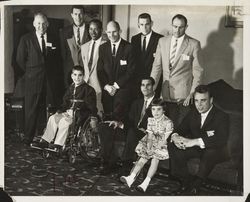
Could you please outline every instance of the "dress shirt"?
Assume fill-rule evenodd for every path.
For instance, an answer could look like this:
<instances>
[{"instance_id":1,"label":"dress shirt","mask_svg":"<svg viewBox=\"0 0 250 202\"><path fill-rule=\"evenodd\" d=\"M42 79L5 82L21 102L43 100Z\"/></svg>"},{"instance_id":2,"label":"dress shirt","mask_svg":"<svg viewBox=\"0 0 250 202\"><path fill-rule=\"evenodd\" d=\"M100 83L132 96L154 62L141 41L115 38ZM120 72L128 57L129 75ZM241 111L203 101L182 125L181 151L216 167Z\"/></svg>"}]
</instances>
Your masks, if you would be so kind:
<instances>
[{"instance_id":1,"label":"dress shirt","mask_svg":"<svg viewBox=\"0 0 250 202\"><path fill-rule=\"evenodd\" d=\"M117 42L113 43L111 41L111 52L113 49L113 44L115 44L115 50L116 48L115 56L117 54L117 50L118 50L120 42L121 42L121 37Z\"/></svg>"},{"instance_id":2,"label":"dress shirt","mask_svg":"<svg viewBox=\"0 0 250 202\"><path fill-rule=\"evenodd\" d=\"M100 39L95 40L95 47L93 56L93 60L94 62L94 58L97 52L98 52L98 50L97 46L98 48L101 42L101 38L103 37L98 38ZM90 46L88 54L90 60L92 47L93 46L94 40L92 39L90 43Z\"/></svg>"},{"instance_id":3,"label":"dress shirt","mask_svg":"<svg viewBox=\"0 0 250 202\"><path fill-rule=\"evenodd\" d=\"M80 28L80 43L82 43L82 39L84 34L85 28L85 22L82 26L78 27L79 26L74 25L73 28L74 36L77 42L77 32L78 28Z\"/></svg>"},{"instance_id":4,"label":"dress shirt","mask_svg":"<svg viewBox=\"0 0 250 202\"><path fill-rule=\"evenodd\" d=\"M146 49L147 51L147 47L149 43L150 37L151 39L152 32L152 30L149 34L145 35L141 34L141 50L143 50L143 42L145 36L146 38Z\"/></svg>"},{"instance_id":5,"label":"dress shirt","mask_svg":"<svg viewBox=\"0 0 250 202\"><path fill-rule=\"evenodd\" d=\"M41 50L42 52L42 41L41 34L40 34L36 32L36 34L39 44ZM46 33L42 36L44 36L45 46L47 49L47 33Z\"/></svg>"},{"instance_id":6,"label":"dress shirt","mask_svg":"<svg viewBox=\"0 0 250 202\"><path fill-rule=\"evenodd\" d=\"M175 59L176 57L176 56L181 45L184 39L185 33L184 35L178 38L174 37L173 35L171 39L171 43L170 48L171 46L170 55L171 53L176 40L177 39L177 45L175 55Z\"/></svg>"}]
</instances>

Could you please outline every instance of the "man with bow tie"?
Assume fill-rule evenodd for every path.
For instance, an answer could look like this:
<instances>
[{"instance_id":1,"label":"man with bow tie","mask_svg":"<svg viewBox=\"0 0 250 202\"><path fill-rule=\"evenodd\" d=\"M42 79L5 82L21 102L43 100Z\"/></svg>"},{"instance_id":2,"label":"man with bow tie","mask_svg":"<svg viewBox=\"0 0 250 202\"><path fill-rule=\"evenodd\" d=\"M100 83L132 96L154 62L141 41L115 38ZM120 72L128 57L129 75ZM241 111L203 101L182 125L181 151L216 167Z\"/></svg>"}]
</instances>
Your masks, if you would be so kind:
<instances>
[{"instance_id":1,"label":"man with bow tie","mask_svg":"<svg viewBox=\"0 0 250 202\"><path fill-rule=\"evenodd\" d=\"M18 46L16 59L18 64L24 71L24 87L25 115L25 132L24 143L28 145L31 143L35 135L39 110L41 108L45 115L45 105L59 106L63 93L63 75L61 65L61 60L59 48L59 42L55 34L48 31L49 24L46 15L42 13L35 13L33 24L35 31L27 34L22 37Z\"/></svg>"}]
</instances>

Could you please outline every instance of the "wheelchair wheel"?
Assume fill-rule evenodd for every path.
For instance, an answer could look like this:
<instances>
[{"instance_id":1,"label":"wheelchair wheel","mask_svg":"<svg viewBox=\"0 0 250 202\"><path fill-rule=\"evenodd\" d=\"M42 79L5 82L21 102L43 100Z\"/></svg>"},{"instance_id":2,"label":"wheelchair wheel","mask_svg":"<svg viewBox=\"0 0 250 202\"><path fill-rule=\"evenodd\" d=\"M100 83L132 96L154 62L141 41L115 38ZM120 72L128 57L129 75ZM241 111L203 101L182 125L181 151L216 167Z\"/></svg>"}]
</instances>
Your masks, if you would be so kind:
<instances>
[{"instance_id":1,"label":"wheelchair wheel","mask_svg":"<svg viewBox=\"0 0 250 202\"><path fill-rule=\"evenodd\" d=\"M100 145L100 141L98 132L93 130L90 125L90 120L87 120L81 129L81 130L79 134L78 148L79 146L80 155L84 158L91 159L98 158L99 156L101 146Z\"/></svg>"}]
</instances>

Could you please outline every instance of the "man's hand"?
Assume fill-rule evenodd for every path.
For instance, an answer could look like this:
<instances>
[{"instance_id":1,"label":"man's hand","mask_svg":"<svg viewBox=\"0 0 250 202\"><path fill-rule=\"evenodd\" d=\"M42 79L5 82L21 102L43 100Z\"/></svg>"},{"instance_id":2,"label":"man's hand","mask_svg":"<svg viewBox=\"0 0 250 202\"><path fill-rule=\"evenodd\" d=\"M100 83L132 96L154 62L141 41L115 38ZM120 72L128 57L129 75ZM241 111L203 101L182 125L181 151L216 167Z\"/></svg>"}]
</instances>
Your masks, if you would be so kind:
<instances>
[{"instance_id":1,"label":"man's hand","mask_svg":"<svg viewBox=\"0 0 250 202\"><path fill-rule=\"evenodd\" d=\"M105 85L104 89L108 92L110 96L114 96L117 90L114 86L110 85L106 84L108 85Z\"/></svg>"},{"instance_id":2,"label":"man's hand","mask_svg":"<svg viewBox=\"0 0 250 202\"><path fill-rule=\"evenodd\" d=\"M174 134L173 134L171 139L176 146L177 148L185 150L183 149L187 149L186 148L184 144L184 142L188 139L181 136L176 133Z\"/></svg>"},{"instance_id":3,"label":"man's hand","mask_svg":"<svg viewBox=\"0 0 250 202\"><path fill-rule=\"evenodd\" d=\"M191 94L193 93L189 94L185 100L184 99L183 106L190 106L188 105L192 104L193 100L193 94Z\"/></svg>"},{"instance_id":4,"label":"man's hand","mask_svg":"<svg viewBox=\"0 0 250 202\"><path fill-rule=\"evenodd\" d=\"M114 121L106 121L103 123L108 123L109 125L109 127L113 127L113 129L116 129L118 126L118 128L122 128L123 124L122 122Z\"/></svg>"}]
</instances>

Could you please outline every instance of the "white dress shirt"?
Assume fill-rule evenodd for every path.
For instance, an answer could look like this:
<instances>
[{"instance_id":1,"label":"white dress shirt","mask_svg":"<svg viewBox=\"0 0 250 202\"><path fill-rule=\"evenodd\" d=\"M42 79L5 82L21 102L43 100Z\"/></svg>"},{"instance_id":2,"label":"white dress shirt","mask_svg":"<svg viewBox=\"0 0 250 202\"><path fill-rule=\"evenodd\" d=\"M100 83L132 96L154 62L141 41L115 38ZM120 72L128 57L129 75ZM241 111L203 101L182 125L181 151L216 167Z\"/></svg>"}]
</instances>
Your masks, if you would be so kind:
<instances>
[{"instance_id":1,"label":"white dress shirt","mask_svg":"<svg viewBox=\"0 0 250 202\"><path fill-rule=\"evenodd\" d=\"M101 38L103 37L98 38L100 39L95 40L95 47L93 57L93 62L95 57L95 56L98 51L98 48L101 42ZM90 43L90 46L88 54L90 60L92 48L94 42L93 38Z\"/></svg>"},{"instance_id":2,"label":"white dress shirt","mask_svg":"<svg viewBox=\"0 0 250 202\"><path fill-rule=\"evenodd\" d=\"M141 51L143 48L143 41L145 36L146 38L146 48L145 46L146 50L147 50L147 49L149 42L150 39L152 34L152 30L149 34L145 35L141 34Z\"/></svg>"},{"instance_id":3,"label":"white dress shirt","mask_svg":"<svg viewBox=\"0 0 250 202\"><path fill-rule=\"evenodd\" d=\"M78 27L74 25L73 28L74 36L77 42L77 31L79 27L80 29L80 43L82 43L82 39L84 34L85 28L85 22L82 26Z\"/></svg>"},{"instance_id":4,"label":"white dress shirt","mask_svg":"<svg viewBox=\"0 0 250 202\"><path fill-rule=\"evenodd\" d=\"M173 36L172 35L171 41L170 48L171 46L170 53L171 55L172 50L176 40L177 40L177 45L175 54L175 58L173 59L175 59L182 43L184 39L185 33L184 35L178 38L177 38Z\"/></svg>"},{"instance_id":5,"label":"white dress shirt","mask_svg":"<svg viewBox=\"0 0 250 202\"><path fill-rule=\"evenodd\" d=\"M42 52L42 41L41 34L38 34L36 31L36 35L39 43L39 45ZM45 47L47 48L47 33L44 34Z\"/></svg>"},{"instance_id":6,"label":"white dress shirt","mask_svg":"<svg viewBox=\"0 0 250 202\"><path fill-rule=\"evenodd\" d=\"M113 44L115 44L115 51L116 49L115 56L117 53L117 51L119 47L121 41L121 37L117 42L113 43L111 41L111 53L113 49Z\"/></svg>"}]
</instances>

